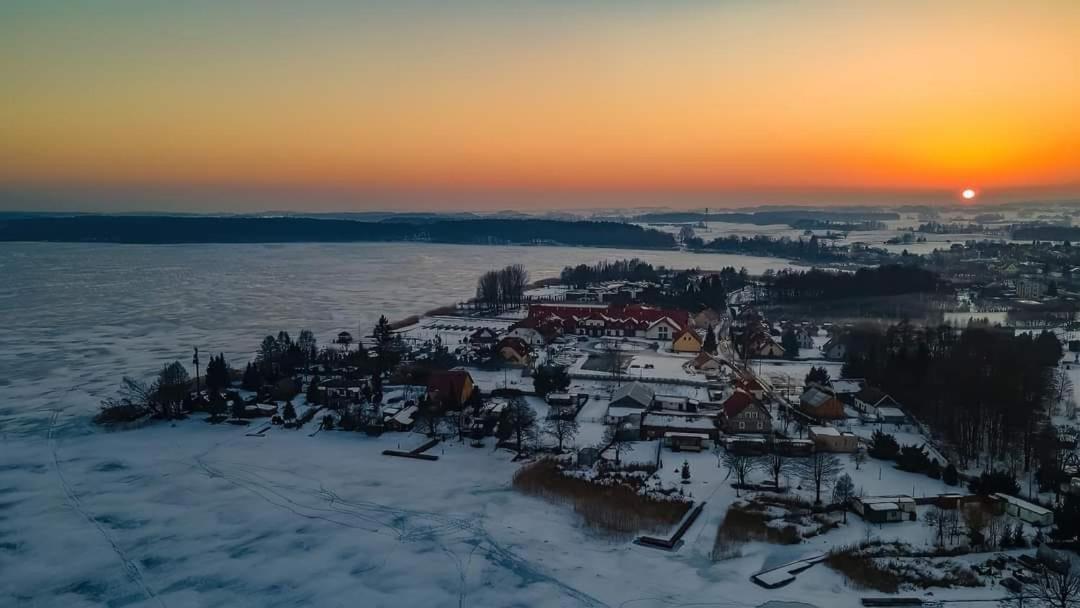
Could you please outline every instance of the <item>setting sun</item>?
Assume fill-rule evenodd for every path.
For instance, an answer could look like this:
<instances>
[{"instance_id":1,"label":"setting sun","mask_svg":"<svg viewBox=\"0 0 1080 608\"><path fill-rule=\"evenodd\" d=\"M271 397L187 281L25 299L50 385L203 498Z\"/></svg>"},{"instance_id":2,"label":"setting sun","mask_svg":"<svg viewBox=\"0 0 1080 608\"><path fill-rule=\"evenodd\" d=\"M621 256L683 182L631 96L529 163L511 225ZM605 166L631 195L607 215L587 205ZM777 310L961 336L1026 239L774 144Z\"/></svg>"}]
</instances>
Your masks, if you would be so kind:
<instances>
[{"instance_id":1,"label":"setting sun","mask_svg":"<svg viewBox=\"0 0 1080 608\"><path fill-rule=\"evenodd\" d=\"M976 196L975 190L969 188L964 190L962 194L963 199L968 200L973 200Z\"/></svg>"}]
</instances>

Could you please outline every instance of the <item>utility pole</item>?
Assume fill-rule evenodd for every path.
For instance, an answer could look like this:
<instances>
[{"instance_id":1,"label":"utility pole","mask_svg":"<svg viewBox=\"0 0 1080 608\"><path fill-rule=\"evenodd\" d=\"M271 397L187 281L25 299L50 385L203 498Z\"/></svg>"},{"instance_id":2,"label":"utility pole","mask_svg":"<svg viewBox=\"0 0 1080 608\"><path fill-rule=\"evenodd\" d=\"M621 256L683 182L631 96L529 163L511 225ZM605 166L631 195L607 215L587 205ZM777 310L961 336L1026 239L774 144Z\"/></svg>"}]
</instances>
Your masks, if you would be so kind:
<instances>
[{"instance_id":1,"label":"utility pole","mask_svg":"<svg viewBox=\"0 0 1080 608\"><path fill-rule=\"evenodd\" d=\"M196 380L196 392L197 394L201 392L199 377L200 374L199 369L200 369L199 352L197 347L194 347L193 364L195 368L196 374L195 378Z\"/></svg>"}]
</instances>

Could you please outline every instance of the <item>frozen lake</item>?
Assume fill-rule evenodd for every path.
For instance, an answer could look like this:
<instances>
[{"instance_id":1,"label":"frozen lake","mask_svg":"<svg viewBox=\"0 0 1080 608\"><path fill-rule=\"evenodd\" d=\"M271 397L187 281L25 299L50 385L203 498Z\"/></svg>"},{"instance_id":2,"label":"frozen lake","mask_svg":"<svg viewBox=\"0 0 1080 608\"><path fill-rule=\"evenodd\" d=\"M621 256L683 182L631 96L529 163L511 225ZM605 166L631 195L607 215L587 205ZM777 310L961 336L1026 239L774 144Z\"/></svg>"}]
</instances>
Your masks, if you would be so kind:
<instances>
[{"instance_id":1,"label":"frozen lake","mask_svg":"<svg viewBox=\"0 0 1080 608\"><path fill-rule=\"evenodd\" d=\"M344 330L368 334L381 313L393 320L472 297L480 272L513 263L523 263L534 280L555 276L567 265L636 257L657 265L714 269L745 266L752 274L790 266L786 261L773 258L666 251L642 251L593 248L479 246L421 244L152 245L0 243L0 318L4 320L0 343L0 435L41 433L53 410L63 411L59 424L69 432L111 392L122 374L145 378L173 359L188 363L193 346L205 354L223 352L234 365L243 366L264 335L286 329L294 336L303 328L311 329L322 342Z\"/></svg>"},{"instance_id":2,"label":"frozen lake","mask_svg":"<svg viewBox=\"0 0 1080 608\"><path fill-rule=\"evenodd\" d=\"M146 377L169 360L190 361L191 345L207 353L223 351L234 365L242 365L266 333L310 327L323 341L342 329L367 331L380 313L397 318L470 296L479 272L510 263L524 263L535 279L555 275L564 265L630 257L677 267L746 266L752 273L788 266L781 259L576 248L491 247L401 244L168 246L0 244L0 370L0 588L0 607L81 607L458 606L630 606L645 608L679 605L759 606L770 600L855 608L858 597L844 592L843 580L826 568L813 568L784 589L768 591L748 581L775 548L758 544L745 546L743 557L715 564L709 559L717 523L734 495L712 453L682 455L693 462L694 481L683 487L711 505L685 537L686 545L672 554L594 535L570 509L513 492L509 482L518 466L507 452L449 442L437 448L438 462L384 457L381 450L416 446L423 438L394 432L375 439L357 433L272 430L262 437L247 437L248 427L206 424L199 416L173 424L156 423L137 430L110 432L88 424L100 398L112 394L122 374ZM936 491L941 482L904 473L903 486ZM677 473L664 469L670 484Z\"/></svg>"}]
</instances>

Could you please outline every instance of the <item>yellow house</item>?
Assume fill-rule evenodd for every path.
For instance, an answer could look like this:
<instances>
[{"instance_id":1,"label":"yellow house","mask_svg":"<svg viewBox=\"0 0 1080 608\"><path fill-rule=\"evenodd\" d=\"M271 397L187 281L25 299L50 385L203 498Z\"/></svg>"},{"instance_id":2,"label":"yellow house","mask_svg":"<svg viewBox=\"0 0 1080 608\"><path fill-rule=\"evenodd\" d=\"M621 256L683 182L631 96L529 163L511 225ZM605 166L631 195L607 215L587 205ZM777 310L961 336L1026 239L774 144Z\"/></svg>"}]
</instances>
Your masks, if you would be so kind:
<instances>
[{"instance_id":1,"label":"yellow house","mask_svg":"<svg viewBox=\"0 0 1080 608\"><path fill-rule=\"evenodd\" d=\"M673 352L692 353L700 352L702 345L702 341L695 331L684 329L673 337L672 346Z\"/></svg>"}]
</instances>

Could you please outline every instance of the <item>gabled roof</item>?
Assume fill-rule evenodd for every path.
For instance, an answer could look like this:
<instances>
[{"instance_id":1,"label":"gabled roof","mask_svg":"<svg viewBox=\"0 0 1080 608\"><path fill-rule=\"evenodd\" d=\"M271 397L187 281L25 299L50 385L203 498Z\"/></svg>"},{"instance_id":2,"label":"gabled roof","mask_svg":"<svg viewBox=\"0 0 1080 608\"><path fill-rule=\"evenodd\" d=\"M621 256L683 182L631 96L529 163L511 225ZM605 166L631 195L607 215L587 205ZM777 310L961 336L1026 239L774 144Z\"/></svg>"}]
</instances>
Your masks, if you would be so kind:
<instances>
[{"instance_id":1,"label":"gabled roof","mask_svg":"<svg viewBox=\"0 0 1080 608\"><path fill-rule=\"evenodd\" d=\"M648 327L650 329L662 323L664 323L677 330L681 329L681 326L669 317L665 316L656 319L649 324Z\"/></svg>"},{"instance_id":2,"label":"gabled roof","mask_svg":"<svg viewBox=\"0 0 1080 608\"><path fill-rule=\"evenodd\" d=\"M801 395L800 400L803 403L812 407L816 407L820 406L833 398L833 396L817 388L809 388Z\"/></svg>"},{"instance_id":3,"label":"gabled roof","mask_svg":"<svg viewBox=\"0 0 1080 608\"><path fill-rule=\"evenodd\" d=\"M732 418L740 414L747 408L754 405L755 401L752 395L742 389L736 389L732 395L724 402L722 407L725 417Z\"/></svg>"},{"instance_id":4,"label":"gabled roof","mask_svg":"<svg viewBox=\"0 0 1080 608\"><path fill-rule=\"evenodd\" d=\"M699 344L703 343L699 335L695 332L689 329L684 329L679 332L673 336L672 341L674 342L679 340L688 334L696 342Z\"/></svg>"},{"instance_id":5,"label":"gabled roof","mask_svg":"<svg viewBox=\"0 0 1080 608\"><path fill-rule=\"evenodd\" d=\"M431 374L428 380L427 388L429 393L437 392L441 397L451 396L455 399L460 398L467 382L473 381L468 371L462 370L451 370L449 371L436 371Z\"/></svg>"},{"instance_id":6,"label":"gabled roof","mask_svg":"<svg viewBox=\"0 0 1080 608\"><path fill-rule=\"evenodd\" d=\"M646 408L651 404L655 396L655 392L649 387L639 382L634 382L622 385L613 391L611 397L611 402L615 402L627 398L637 403Z\"/></svg>"},{"instance_id":7,"label":"gabled roof","mask_svg":"<svg viewBox=\"0 0 1080 608\"><path fill-rule=\"evenodd\" d=\"M875 387L869 385L864 387L860 391L855 394L855 398L870 405L875 406L884 401L895 403L895 401L885 392Z\"/></svg>"},{"instance_id":8,"label":"gabled roof","mask_svg":"<svg viewBox=\"0 0 1080 608\"><path fill-rule=\"evenodd\" d=\"M527 356L529 352L529 348L526 342L520 338L508 336L501 339L495 348L500 351L505 348L509 348L516 352L519 356L523 357Z\"/></svg>"},{"instance_id":9,"label":"gabled roof","mask_svg":"<svg viewBox=\"0 0 1080 608\"><path fill-rule=\"evenodd\" d=\"M695 369L701 369L712 362L719 364L720 362L707 352L702 351L691 361L690 365Z\"/></svg>"}]
</instances>

